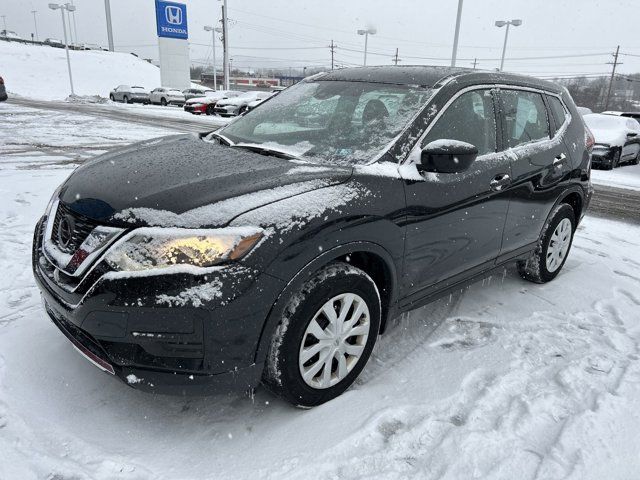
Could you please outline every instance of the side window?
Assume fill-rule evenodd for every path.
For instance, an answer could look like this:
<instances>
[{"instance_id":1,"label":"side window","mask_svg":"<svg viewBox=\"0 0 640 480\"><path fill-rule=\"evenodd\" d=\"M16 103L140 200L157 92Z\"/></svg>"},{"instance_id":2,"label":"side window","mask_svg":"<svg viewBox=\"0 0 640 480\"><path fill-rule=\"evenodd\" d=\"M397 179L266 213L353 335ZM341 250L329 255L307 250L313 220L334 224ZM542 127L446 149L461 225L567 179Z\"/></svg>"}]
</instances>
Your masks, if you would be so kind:
<instances>
[{"instance_id":1,"label":"side window","mask_svg":"<svg viewBox=\"0 0 640 480\"><path fill-rule=\"evenodd\" d=\"M503 102L505 126L505 134L508 147L514 147L534 141L550 139L550 132L546 109L542 97L539 93L516 90L501 90L501 97Z\"/></svg>"},{"instance_id":2,"label":"side window","mask_svg":"<svg viewBox=\"0 0 640 480\"><path fill-rule=\"evenodd\" d=\"M446 139L462 141L476 146L480 155L496 152L496 126L492 90L485 90L476 90L464 93L453 102L440 117L425 137L422 147L435 140Z\"/></svg>"},{"instance_id":3,"label":"side window","mask_svg":"<svg viewBox=\"0 0 640 480\"><path fill-rule=\"evenodd\" d=\"M552 116L553 116L556 126L559 129L565 122L567 117L567 113L561 101L557 97L548 95L547 97L550 107Z\"/></svg>"}]
</instances>

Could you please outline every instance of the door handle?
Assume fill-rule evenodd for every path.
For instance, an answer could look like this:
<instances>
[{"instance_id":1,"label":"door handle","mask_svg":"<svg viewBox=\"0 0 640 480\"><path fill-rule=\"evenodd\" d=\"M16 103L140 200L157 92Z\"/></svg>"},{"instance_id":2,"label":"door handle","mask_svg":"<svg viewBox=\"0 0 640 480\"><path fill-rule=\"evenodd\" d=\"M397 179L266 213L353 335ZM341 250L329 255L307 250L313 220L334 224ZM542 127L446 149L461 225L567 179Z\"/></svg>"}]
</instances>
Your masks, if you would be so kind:
<instances>
[{"instance_id":1,"label":"door handle","mask_svg":"<svg viewBox=\"0 0 640 480\"><path fill-rule=\"evenodd\" d=\"M567 158L565 154L566 153L561 153L561 154L555 157L553 161L553 165L556 165L562 162Z\"/></svg>"},{"instance_id":2,"label":"door handle","mask_svg":"<svg viewBox=\"0 0 640 480\"><path fill-rule=\"evenodd\" d=\"M511 183L510 175L506 174L499 174L492 179L490 183L490 189L493 191L499 191L503 190L503 188Z\"/></svg>"}]
</instances>

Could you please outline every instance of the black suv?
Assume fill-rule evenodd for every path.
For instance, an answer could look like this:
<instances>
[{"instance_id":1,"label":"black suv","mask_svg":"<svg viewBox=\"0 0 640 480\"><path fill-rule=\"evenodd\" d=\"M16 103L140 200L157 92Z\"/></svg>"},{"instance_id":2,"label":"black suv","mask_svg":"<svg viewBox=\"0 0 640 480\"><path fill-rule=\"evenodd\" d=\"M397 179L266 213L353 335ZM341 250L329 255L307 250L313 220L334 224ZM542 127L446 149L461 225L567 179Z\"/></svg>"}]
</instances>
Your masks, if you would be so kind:
<instances>
[{"instance_id":1,"label":"black suv","mask_svg":"<svg viewBox=\"0 0 640 480\"><path fill-rule=\"evenodd\" d=\"M574 232L590 201L590 139L568 91L554 84L522 76L448 68L416 66L352 68L320 74L300 82L218 131L202 136L180 135L139 143L101 156L79 167L57 190L34 232L33 268L49 316L74 345L97 366L140 389L170 393L211 392L223 389L246 389L262 382L277 394L300 406L318 405L342 393L360 373L388 319L415 308L513 261L524 278L538 283L554 279L567 259Z\"/></svg>"}]
</instances>

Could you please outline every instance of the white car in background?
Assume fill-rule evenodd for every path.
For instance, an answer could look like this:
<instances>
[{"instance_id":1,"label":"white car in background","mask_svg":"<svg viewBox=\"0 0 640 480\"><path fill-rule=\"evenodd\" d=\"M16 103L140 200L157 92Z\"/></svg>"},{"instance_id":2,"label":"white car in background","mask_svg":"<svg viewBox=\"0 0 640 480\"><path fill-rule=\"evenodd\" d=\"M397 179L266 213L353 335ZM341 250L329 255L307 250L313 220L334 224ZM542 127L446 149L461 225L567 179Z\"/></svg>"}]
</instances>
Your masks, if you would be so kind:
<instances>
[{"instance_id":1,"label":"white car in background","mask_svg":"<svg viewBox=\"0 0 640 480\"><path fill-rule=\"evenodd\" d=\"M163 106L170 105L177 105L182 106L185 102L185 98L184 94L180 90L172 88L162 87L158 87L151 91L149 95L149 99L150 103L154 104L158 104Z\"/></svg>"},{"instance_id":2,"label":"white car in background","mask_svg":"<svg viewBox=\"0 0 640 480\"><path fill-rule=\"evenodd\" d=\"M593 112L590 108L577 106L576 108L577 108L578 113L583 116L588 114L592 114Z\"/></svg>"},{"instance_id":3,"label":"white car in background","mask_svg":"<svg viewBox=\"0 0 640 480\"><path fill-rule=\"evenodd\" d=\"M245 111L249 104L270 93L268 92L253 91L251 92L246 92L241 95L240 96L219 101L214 109L215 114L225 117L235 116L239 115Z\"/></svg>"},{"instance_id":4,"label":"white car in background","mask_svg":"<svg viewBox=\"0 0 640 480\"><path fill-rule=\"evenodd\" d=\"M211 90L206 92L203 96L198 97L187 100L184 106L185 111L195 114L202 114L213 115L215 107L220 100L237 97L243 94L242 92L236 91L226 91L224 90L216 91Z\"/></svg>"},{"instance_id":5,"label":"white car in background","mask_svg":"<svg viewBox=\"0 0 640 480\"><path fill-rule=\"evenodd\" d=\"M253 101L247 104L247 105L244 111L250 111L266 100L270 98L280 92L275 92L271 91L273 92L258 92L258 97Z\"/></svg>"},{"instance_id":6,"label":"white car in background","mask_svg":"<svg viewBox=\"0 0 640 480\"><path fill-rule=\"evenodd\" d=\"M601 166L608 170L618 167L621 163L626 162L636 165L640 162L640 123L632 118L612 115L598 114L588 114L583 116L584 121L593 134L595 139L592 155L592 166Z\"/></svg>"}]
</instances>

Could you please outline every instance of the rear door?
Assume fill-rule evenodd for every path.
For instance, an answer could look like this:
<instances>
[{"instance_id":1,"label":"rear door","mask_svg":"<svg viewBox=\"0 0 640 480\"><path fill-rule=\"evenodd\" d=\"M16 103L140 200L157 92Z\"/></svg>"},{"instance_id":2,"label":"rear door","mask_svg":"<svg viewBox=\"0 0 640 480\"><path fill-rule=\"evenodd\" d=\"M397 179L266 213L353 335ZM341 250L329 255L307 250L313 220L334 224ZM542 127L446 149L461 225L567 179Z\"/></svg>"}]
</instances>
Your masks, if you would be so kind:
<instances>
[{"instance_id":1,"label":"rear door","mask_svg":"<svg viewBox=\"0 0 640 480\"><path fill-rule=\"evenodd\" d=\"M494 91L490 88L474 88L457 95L444 107L412 153L412 159L425 146L432 141L446 139L463 141L475 145L479 151L478 157L468 170L461 173L421 173L422 180L405 178L407 206L406 248L404 271L404 289L413 302L442 288L444 283L453 283L462 278L490 267L500 251L503 229L508 207L508 186L511 173L509 160L498 143Z\"/></svg>"},{"instance_id":2,"label":"rear door","mask_svg":"<svg viewBox=\"0 0 640 480\"><path fill-rule=\"evenodd\" d=\"M507 256L521 249L527 249L537 242L543 225L550 211L562 190L562 184L571 174L571 157L564 138L567 129L565 125L557 129L551 127L550 119L543 93L532 89L503 88L499 91L503 141L508 149L511 160L512 182L509 211L506 220L501 254Z\"/></svg>"}]
</instances>

